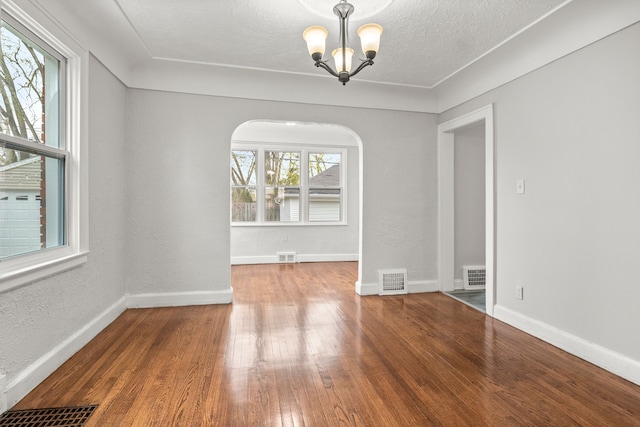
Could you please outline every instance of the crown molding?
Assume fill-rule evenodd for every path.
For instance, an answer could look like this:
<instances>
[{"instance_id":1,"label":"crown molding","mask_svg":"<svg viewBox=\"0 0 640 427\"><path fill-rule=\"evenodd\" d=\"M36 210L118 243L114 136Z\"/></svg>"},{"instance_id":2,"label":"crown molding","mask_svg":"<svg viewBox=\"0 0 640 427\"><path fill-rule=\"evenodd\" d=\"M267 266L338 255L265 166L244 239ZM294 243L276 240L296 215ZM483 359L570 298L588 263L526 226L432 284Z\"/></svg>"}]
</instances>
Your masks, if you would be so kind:
<instances>
[{"instance_id":1,"label":"crown molding","mask_svg":"<svg viewBox=\"0 0 640 427\"><path fill-rule=\"evenodd\" d=\"M439 84L434 89L438 104L437 111L441 113L503 85L611 35L640 21L640 3L636 0L617 0L613 2L604 2L600 0L581 0L569 2L545 18L510 40Z\"/></svg>"}]
</instances>

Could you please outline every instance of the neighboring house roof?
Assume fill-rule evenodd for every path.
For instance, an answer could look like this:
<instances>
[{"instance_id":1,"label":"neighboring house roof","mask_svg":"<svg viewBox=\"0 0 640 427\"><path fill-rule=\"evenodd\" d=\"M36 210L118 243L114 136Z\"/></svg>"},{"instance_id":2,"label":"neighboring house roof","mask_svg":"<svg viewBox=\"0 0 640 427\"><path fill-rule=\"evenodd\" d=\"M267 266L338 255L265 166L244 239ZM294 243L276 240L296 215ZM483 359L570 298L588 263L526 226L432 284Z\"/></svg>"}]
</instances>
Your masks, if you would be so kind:
<instances>
[{"instance_id":1,"label":"neighboring house roof","mask_svg":"<svg viewBox=\"0 0 640 427\"><path fill-rule=\"evenodd\" d=\"M41 178L42 170L41 166L42 156L36 156L7 165L0 167L0 190L40 190Z\"/></svg>"},{"instance_id":2,"label":"neighboring house roof","mask_svg":"<svg viewBox=\"0 0 640 427\"><path fill-rule=\"evenodd\" d=\"M324 171L309 179L309 187L340 187L340 165L333 165Z\"/></svg>"},{"instance_id":3,"label":"neighboring house roof","mask_svg":"<svg viewBox=\"0 0 640 427\"><path fill-rule=\"evenodd\" d=\"M315 176L309 179L309 188L313 189L313 193L312 197L323 197L319 195L329 195L335 197L340 195L340 165L334 165ZM299 197L300 188L284 188L284 197L289 198L294 198Z\"/></svg>"}]
</instances>

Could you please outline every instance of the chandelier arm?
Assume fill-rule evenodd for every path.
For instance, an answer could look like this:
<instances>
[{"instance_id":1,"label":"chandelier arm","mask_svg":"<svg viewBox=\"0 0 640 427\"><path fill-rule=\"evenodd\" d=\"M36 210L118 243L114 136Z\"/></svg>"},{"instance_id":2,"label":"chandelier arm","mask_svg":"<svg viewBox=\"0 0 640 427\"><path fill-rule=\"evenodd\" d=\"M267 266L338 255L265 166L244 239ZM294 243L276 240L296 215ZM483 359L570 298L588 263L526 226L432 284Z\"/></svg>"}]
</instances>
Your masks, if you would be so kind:
<instances>
[{"instance_id":1,"label":"chandelier arm","mask_svg":"<svg viewBox=\"0 0 640 427\"><path fill-rule=\"evenodd\" d=\"M327 61L318 61L314 63L316 67L319 67L324 69L331 74L336 77L339 77L339 74L330 67L326 62Z\"/></svg>"},{"instance_id":2,"label":"chandelier arm","mask_svg":"<svg viewBox=\"0 0 640 427\"><path fill-rule=\"evenodd\" d=\"M351 74L350 72L350 77L354 76L358 73L364 68L370 65L372 65L375 63L371 60L364 60Z\"/></svg>"}]
</instances>

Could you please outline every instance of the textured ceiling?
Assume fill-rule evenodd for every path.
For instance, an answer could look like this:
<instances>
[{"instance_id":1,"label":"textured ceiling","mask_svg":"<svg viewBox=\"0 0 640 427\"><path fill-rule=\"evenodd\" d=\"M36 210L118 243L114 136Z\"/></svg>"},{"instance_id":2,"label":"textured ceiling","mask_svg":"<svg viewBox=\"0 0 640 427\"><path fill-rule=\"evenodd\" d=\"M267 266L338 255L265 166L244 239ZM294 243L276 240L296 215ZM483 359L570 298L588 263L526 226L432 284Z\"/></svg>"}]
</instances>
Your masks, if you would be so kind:
<instances>
[{"instance_id":1,"label":"textured ceiling","mask_svg":"<svg viewBox=\"0 0 640 427\"><path fill-rule=\"evenodd\" d=\"M330 15L332 6L338 0L179 0L87 0L80 2L68 0L77 14L91 13L91 4L97 1L114 1L139 36L139 40L127 41L119 39L121 43L142 43L153 58L216 64L225 66L320 75L327 73L314 67L301 35L307 25L324 25L330 33L327 45L328 53L337 43L337 18L320 17L309 9L325 4ZM361 2L366 13L370 10L372 0L351 0L356 9L350 30L352 47L359 53L359 41L355 33L358 26L367 22L376 22L384 27L380 51L373 66L360 73L357 79L426 87L432 87L445 78L476 59L565 2L558 0L375 0L383 6L388 5L383 11L365 20L358 19L358 7Z\"/></svg>"}]
</instances>

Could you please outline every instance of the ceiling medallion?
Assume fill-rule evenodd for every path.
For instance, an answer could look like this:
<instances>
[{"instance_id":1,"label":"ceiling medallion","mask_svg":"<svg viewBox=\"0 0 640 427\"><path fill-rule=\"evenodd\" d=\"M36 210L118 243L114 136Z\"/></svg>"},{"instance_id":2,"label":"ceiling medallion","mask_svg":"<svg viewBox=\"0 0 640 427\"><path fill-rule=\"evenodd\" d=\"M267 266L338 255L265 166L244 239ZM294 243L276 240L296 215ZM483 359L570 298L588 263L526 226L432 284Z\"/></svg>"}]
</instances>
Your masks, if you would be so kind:
<instances>
[{"instance_id":1,"label":"ceiling medallion","mask_svg":"<svg viewBox=\"0 0 640 427\"><path fill-rule=\"evenodd\" d=\"M359 4L356 12L351 17L351 21L356 21L366 19L376 15L386 9L395 0L366 0ZM329 19L334 19L335 16L332 9L336 0L298 0L299 5L300 4L312 13L318 16Z\"/></svg>"}]
</instances>

